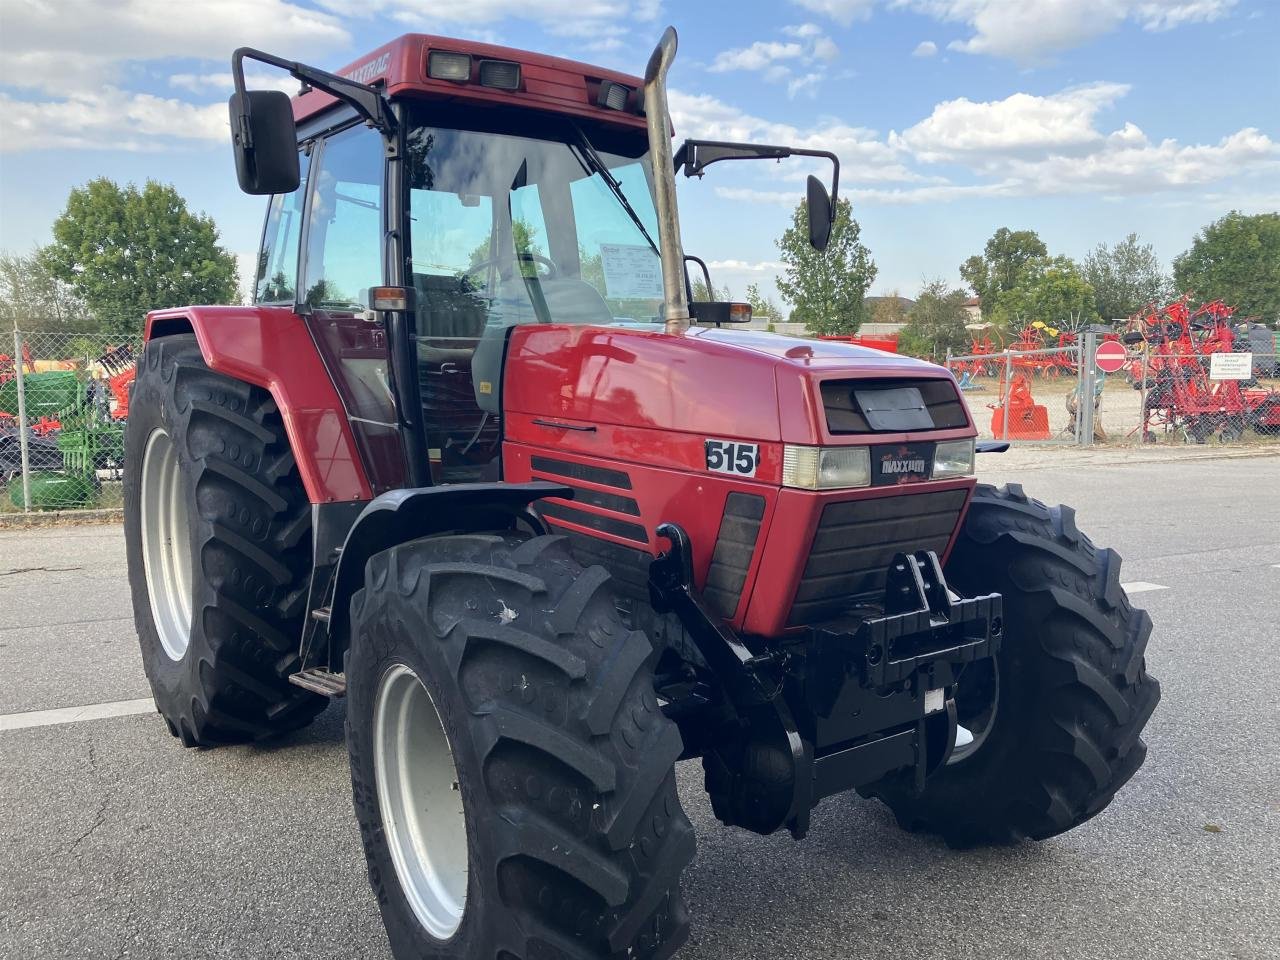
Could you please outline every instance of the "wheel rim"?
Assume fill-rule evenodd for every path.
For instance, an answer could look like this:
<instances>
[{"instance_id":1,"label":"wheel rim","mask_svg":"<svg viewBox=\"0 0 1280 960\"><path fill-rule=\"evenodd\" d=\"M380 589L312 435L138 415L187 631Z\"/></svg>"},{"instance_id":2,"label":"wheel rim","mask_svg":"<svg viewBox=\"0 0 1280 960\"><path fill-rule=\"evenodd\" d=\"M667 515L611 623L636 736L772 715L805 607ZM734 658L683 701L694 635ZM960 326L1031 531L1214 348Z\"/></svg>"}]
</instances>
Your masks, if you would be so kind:
<instances>
[{"instance_id":1,"label":"wheel rim","mask_svg":"<svg viewBox=\"0 0 1280 960\"><path fill-rule=\"evenodd\" d=\"M968 664L957 681L956 702L958 725L968 731L971 737L968 743L961 744L958 736L957 743L948 759L948 765L959 763L971 757L981 748L994 726L1000 700L1000 679L998 663L994 657Z\"/></svg>"},{"instance_id":2,"label":"wheel rim","mask_svg":"<svg viewBox=\"0 0 1280 960\"><path fill-rule=\"evenodd\" d=\"M398 663L386 671L380 681L374 708L374 763L380 809L391 856L402 891L419 922L436 940L450 939L462 924L466 900L469 866L466 826L458 775L449 740L438 711L424 684L408 666Z\"/></svg>"},{"instance_id":3,"label":"wheel rim","mask_svg":"<svg viewBox=\"0 0 1280 960\"><path fill-rule=\"evenodd\" d=\"M152 614L162 647L169 659L181 661L189 645L192 616L192 567L190 527L181 486L180 466L175 445L167 432L159 427L148 438L142 465L140 509L143 560Z\"/></svg>"}]
</instances>

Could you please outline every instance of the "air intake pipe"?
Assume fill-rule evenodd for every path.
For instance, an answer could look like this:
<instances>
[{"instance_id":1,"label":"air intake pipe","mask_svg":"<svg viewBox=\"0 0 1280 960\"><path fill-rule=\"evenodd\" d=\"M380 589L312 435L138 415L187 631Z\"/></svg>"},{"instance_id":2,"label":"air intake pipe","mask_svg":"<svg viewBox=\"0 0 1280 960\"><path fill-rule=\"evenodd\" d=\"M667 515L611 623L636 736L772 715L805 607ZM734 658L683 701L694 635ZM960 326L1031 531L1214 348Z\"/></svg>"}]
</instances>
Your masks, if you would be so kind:
<instances>
[{"instance_id":1,"label":"air intake pipe","mask_svg":"<svg viewBox=\"0 0 1280 960\"><path fill-rule=\"evenodd\" d=\"M658 222L664 297L664 316L666 332L676 334L684 332L691 323L684 273L684 258L680 232L672 142L672 132L666 90L666 76L677 51L677 35L674 27L667 27L651 56L645 72L644 99Z\"/></svg>"}]
</instances>

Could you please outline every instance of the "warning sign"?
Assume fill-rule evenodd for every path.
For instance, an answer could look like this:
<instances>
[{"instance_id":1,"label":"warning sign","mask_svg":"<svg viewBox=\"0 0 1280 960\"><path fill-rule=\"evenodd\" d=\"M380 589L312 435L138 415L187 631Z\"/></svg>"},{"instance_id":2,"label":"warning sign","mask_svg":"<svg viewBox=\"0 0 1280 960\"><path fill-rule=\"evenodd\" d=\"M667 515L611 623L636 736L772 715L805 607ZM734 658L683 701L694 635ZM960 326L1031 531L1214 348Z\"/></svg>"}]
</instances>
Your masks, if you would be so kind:
<instances>
[{"instance_id":1,"label":"warning sign","mask_svg":"<svg viewBox=\"0 0 1280 960\"><path fill-rule=\"evenodd\" d=\"M1210 380L1247 380L1252 378L1252 361L1253 353L1212 353L1210 361Z\"/></svg>"}]
</instances>

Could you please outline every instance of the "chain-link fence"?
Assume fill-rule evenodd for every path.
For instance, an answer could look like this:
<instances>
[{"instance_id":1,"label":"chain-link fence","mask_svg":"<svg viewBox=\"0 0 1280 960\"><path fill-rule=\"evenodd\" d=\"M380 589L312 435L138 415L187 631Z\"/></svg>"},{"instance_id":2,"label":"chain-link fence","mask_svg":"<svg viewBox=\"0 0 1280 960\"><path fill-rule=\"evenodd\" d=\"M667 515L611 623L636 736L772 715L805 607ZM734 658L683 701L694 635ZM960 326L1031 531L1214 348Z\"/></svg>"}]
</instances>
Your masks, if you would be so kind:
<instances>
[{"instance_id":1,"label":"chain-link fence","mask_svg":"<svg viewBox=\"0 0 1280 960\"><path fill-rule=\"evenodd\" d=\"M1132 354L1123 371L1115 376L1118 390L1107 389L1098 417L1114 426L1111 441L1157 444L1280 444L1280 356L1275 353L1193 354L1138 351Z\"/></svg>"},{"instance_id":2,"label":"chain-link fence","mask_svg":"<svg viewBox=\"0 0 1280 960\"><path fill-rule=\"evenodd\" d=\"M124 436L127 426L129 394L142 341L100 334L14 332L0 343L0 512L82 509L120 505Z\"/></svg>"},{"instance_id":3,"label":"chain-link fence","mask_svg":"<svg viewBox=\"0 0 1280 960\"><path fill-rule=\"evenodd\" d=\"M1007 440L1013 443L1076 443L1083 415L1078 399L1082 383L1079 346L1020 351L1011 350L949 357L945 364L956 377L981 439Z\"/></svg>"},{"instance_id":4,"label":"chain-link fence","mask_svg":"<svg viewBox=\"0 0 1280 960\"><path fill-rule=\"evenodd\" d=\"M1013 443L1139 444L1148 443L1187 444L1280 444L1280 355L1273 353L1194 354L1152 352L1140 344L1125 347L1112 337L1109 343L1089 334L1076 346L1030 351L1005 351L949 357L946 363L958 381L982 439L1007 440ZM1103 362L1097 360L1099 346L1105 344ZM1092 405L1079 402L1082 396L1093 397Z\"/></svg>"}]
</instances>

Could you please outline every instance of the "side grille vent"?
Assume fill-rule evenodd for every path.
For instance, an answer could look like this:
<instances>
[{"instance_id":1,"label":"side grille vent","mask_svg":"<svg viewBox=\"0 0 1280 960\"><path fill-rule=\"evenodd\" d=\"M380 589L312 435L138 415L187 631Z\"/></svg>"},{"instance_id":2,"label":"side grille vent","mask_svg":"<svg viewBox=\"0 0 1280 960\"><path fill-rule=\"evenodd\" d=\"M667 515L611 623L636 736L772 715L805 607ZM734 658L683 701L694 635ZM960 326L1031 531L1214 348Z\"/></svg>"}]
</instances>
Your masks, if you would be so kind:
<instances>
[{"instance_id":1,"label":"side grille vent","mask_svg":"<svg viewBox=\"0 0 1280 960\"><path fill-rule=\"evenodd\" d=\"M757 495L733 492L728 495L703 595L724 618L732 618L736 612L757 542L765 506L764 498Z\"/></svg>"},{"instance_id":2,"label":"side grille vent","mask_svg":"<svg viewBox=\"0 0 1280 960\"><path fill-rule=\"evenodd\" d=\"M575 480L613 488L622 491L630 491L632 486L630 476L622 471L540 456L530 458L534 479L553 479L570 487L575 492L573 501L543 500L534 504L534 509L544 518L557 519L645 545L649 542L648 532L642 524L625 518L641 518L639 503L631 496L588 488L568 481ZM608 511L609 516L580 509L578 503Z\"/></svg>"}]
</instances>

